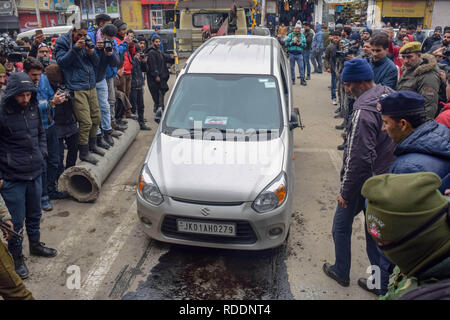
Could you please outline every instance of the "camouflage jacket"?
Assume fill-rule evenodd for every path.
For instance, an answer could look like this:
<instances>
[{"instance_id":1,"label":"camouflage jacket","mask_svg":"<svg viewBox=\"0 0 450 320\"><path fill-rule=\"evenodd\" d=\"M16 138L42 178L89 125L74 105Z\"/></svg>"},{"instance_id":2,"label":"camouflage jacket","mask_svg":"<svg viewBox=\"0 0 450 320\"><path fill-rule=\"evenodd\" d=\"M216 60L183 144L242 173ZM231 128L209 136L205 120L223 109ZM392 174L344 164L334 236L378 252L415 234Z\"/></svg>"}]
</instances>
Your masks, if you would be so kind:
<instances>
[{"instance_id":1,"label":"camouflage jacket","mask_svg":"<svg viewBox=\"0 0 450 320\"><path fill-rule=\"evenodd\" d=\"M390 277L389 281L388 290L385 296L379 298L378 300L398 300L402 296L407 293L419 287L435 283L445 279L450 279L450 257L448 257L442 261L434 266L421 273L416 276L408 277L401 272L397 265Z\"/></svg>"},{"instance_id":2,"label":"camouflage jacket","mask_svg":"<svg viewBox=\"0 0 450 320\"><path fill-rule=\"evenodd\" d=\"M425 105L425 109L428 119L434 119L436 115L438 107L438 103L440 83L440 75L436 60L431 54L422 54L422 61L415 67L411 69L407 69L403 66L403 72L397 86L397 90L404 90L413 91L422 95L426 100Z\"/></svg>"},{"instance_id":3,"label":"camouflage jacket","mask_svg":"<svg viewBox=\"0 0 450 320\"><path fill-rule=\"evenodd\" d=\"M11 217L9 212L1 195L0 196L0 221L4 221L11 220Z\"/></svg>"}]
</instances>

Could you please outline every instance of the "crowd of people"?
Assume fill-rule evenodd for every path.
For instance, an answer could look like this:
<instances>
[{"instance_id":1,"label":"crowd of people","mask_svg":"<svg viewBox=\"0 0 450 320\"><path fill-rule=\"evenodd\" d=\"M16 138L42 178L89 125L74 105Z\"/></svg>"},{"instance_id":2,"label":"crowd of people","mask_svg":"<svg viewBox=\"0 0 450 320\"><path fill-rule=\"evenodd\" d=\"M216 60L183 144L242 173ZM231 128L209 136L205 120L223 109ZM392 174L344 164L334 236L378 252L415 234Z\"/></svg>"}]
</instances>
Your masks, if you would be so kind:
<instances>
[{"instance_id":1,"label":"crowd of people","mask_svg":"<svg viewBox=\"0 0 450 320\"><path fill-rule=\"evenodd\" d=\"M2 49L0 62L0 192L6 206L0 206L2 211L9 211L10 216L2 217L14 232L21 235L25 226L28 237L31 255L53 257L57 255L57 250L46 246L41 240L40 233L41 210L50 211L53 207L50 200L69 198L68 193L58 191L57 182L64 170L75 165L77 159L96 165L99 160L95 155L102 157L128 129L128 121L138 121L141 130L151 130L144 116L144 85L146 80L154 103L155 122L160 120L164 106L164 96L168 89L169 71L168 66L176 56L164 52L157 27L149 42L143 37L135 37L133 31L120 19L112 20L107 14L98 14L96 18L96 27L90 26L87 21L82 21L67 33L46 42L43 33L36 32L32 39L17 40L16 45L29 47L29 51L22 61L9 61L10 52ZM2 227L8 240L8 251L1 249L2 260L10 258L3 251L11 253L15 272L22 280L30 275L22 251L22 237L12 235ZM25 297L32 297L29 293L22 292ZM0 280L0 287L3 295L3 284Z\"/></svg>"},{"instance_id":2,"label":"crowd of people","mask_svg":"<svg viewBox=\"0 0 450 320\"><path fill-rule=\"evenodd\" d=\"M446 216L449 204L443 193L450 193L450 113L447 98L450 98L449 54L439 61L437 55L449 49L450 27L444 28L444 37L437 41L441 28L436 27L432 45L428 51L423 52L428 39L424 40L423 44L410 34L405 42L401 33L411 31L401 27L398 37L394 40L392 28L387 27L375 35L371 29L364 29L360 34L352 31L350 27L330 31L328 45L323 56L325 69L331 74L331 103L338 106L335 117L343 117L345 121L335 129L343 129L344 143L337 148L344 151L340 180L341 184L333 224L332 232L335 248L335 264L325 263L323 269L324 273L343 286L349 286L351 261L351 237L354 218L364 210L366 217L366 245L367 255L372 266L377 266L380 270L378 284L375 276L358 280L359 286L383 299L397 299L421 285L450 278L450 221Z\"/></svg>"}]
</instances>

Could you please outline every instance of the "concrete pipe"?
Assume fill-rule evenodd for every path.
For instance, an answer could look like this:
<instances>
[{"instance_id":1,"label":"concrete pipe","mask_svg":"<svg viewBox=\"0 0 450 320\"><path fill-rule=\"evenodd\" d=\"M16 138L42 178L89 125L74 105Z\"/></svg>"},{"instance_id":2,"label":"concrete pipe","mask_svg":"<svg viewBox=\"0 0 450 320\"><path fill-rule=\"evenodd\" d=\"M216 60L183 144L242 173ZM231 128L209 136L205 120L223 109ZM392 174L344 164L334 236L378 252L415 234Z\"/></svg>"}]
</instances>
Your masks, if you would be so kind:
<instances>
[{"instance_id":1,"label":"concrete pipe","mask_svg":"<svg viewBox=\"0 0 450 320\"><path fill-rule=\"evenodd\" d=\"M66 170L60 177L58 181L58 186L60 191L64 191L68 193L73 197L80 202L94 202L98 197L102 184L106 179L112 170L120 160L126 151L135 139L140 129L138 122L130 119L128 121L128 127L118 139L114 138L114 145L107 150L100 149L106 153L103 157L93 154L99 161L96 165L83 161L78 161L76 165Z\"/></svg>"}]
</instances>

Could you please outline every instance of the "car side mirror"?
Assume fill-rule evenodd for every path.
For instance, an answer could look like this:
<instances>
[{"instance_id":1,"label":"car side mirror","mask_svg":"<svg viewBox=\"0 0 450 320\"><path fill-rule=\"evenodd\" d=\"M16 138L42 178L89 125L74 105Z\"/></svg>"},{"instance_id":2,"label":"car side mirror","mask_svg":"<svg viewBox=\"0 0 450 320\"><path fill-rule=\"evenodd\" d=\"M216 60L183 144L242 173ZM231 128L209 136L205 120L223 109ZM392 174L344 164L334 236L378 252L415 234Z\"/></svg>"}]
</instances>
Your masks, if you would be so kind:
<instances>
[{"instance_id":1,"label":"car side mirror","mask_svg":"<svg viewBox=\"0 0 450 320\"><path fill-rule=\"evenodd\" d=\"M289 127L291 131L292 130L296 128L300 127L298 114L292 111L291 116L289 123Z\"/></svg>"}]
</instances>

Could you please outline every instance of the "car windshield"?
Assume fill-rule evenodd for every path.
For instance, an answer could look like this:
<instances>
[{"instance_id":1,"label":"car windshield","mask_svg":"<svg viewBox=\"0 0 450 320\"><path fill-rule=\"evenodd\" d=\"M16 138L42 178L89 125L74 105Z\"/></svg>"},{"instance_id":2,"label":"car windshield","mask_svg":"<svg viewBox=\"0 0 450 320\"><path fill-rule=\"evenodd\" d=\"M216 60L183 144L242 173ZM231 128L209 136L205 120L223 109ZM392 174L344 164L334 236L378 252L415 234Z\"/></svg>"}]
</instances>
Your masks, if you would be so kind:
<instances>
[{"instance_id":1,"label":"car windshield","mask_svg":"<svg viewBox=\"0 0 450 320\"><path fill-rule=\"evenodd\" d=\"M282 112L276 79L271 76L237 75L211 75L187 74L181 78L173 94L164 119L163 132L169 134L178 129L191 130L200 127L204 130L213 128L223 132L248 132L254 130L257 134L261 133L282 132Z\"/></svg>"}]
</instances>

